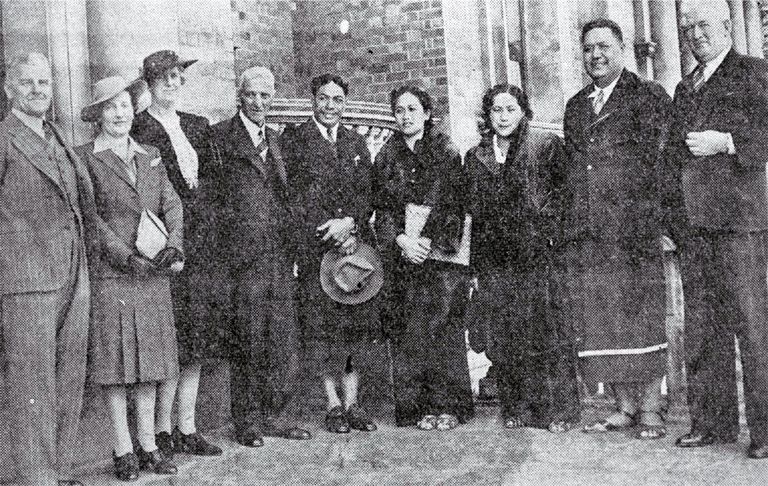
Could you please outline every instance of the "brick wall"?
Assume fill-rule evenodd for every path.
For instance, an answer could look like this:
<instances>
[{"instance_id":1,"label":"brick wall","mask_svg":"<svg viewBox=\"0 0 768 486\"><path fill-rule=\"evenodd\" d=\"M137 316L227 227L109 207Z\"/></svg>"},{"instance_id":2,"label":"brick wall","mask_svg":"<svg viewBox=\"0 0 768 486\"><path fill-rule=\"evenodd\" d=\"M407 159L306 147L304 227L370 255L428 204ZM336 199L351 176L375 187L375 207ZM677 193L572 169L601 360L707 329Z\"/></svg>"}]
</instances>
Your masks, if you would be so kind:
<instances>
[{"instance_id":1,"label":"brick wall","mask_svg":"<svg viewBox=\"0 0 768 486\"><path fill-rule=\"evenodd\" d=\"M234 71L238 75L247 68L257 64L268 66L276 76L277 96L291 97L296 95L296 81L294 65L294 41L292 21L292 14L296 7L295 1L279 0L232 0L234 35Z\"/></svg>"},{"instance_id":2,"label":"brick wall","mask_svg":"<svg viewBox=\"0 0 768 486\"><path fill-rule=\"evenodd\" d=\"M296 77L299 96L306 96L309 90L309 82L312 77L325 72L337 72L350 83L352 99L376 102L388 102L388 94L395 87L408 83L417 84L429 91L435 100L437 115L447 109L448 99L446 59L441 0L297 0L294 15L294 36ZM339 24L345 20L350 23L347 34L341 32Z\"/></svg>"}]
</instances>

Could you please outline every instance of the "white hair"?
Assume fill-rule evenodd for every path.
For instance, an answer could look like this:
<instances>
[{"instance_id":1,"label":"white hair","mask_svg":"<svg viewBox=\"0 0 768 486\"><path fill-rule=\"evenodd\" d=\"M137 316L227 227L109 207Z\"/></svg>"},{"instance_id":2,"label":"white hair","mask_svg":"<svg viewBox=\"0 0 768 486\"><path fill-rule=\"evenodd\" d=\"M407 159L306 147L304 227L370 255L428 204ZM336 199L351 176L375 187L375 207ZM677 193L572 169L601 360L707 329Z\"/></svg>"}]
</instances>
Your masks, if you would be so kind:
<instances>
[{"instance_id":1,"label":"white hair","mask_svg":"<svg viewBox=\"0 0 768 486\"><path fill-rule=\"evenodd\" d=\"M693 12L700 12L705 11L716 16L710 20L719 21L731 20L730 13L730 8L727 0L681 0L679 8L680 16L686 16Z\"/></svg>"},{"instance_id":2,"label":"white hair","mask_svg":"<svg viewBox=\"0 0 768 486\"><path fill-rule=\"evenodd\" d=\"M237 85L238 95L242 92L244 86L247 80L260 80L271 86L271 92L275 93L275 78L272 72L267 67L261 66L253 66L245 70L239 77Z\"/></svg>"},{"instance_id":3,"label":"white hair","mask_svg":"<svg viewBox=\"0 0 768 486\"><path fill-rule=\"evenodd\" d=\"M21 66L45 66L50 72L50 62L46 56L38 52L30 52L13 57L7 67L5 83L6 88L13 85L18 79Z\"/></svg>"}]
</instances>

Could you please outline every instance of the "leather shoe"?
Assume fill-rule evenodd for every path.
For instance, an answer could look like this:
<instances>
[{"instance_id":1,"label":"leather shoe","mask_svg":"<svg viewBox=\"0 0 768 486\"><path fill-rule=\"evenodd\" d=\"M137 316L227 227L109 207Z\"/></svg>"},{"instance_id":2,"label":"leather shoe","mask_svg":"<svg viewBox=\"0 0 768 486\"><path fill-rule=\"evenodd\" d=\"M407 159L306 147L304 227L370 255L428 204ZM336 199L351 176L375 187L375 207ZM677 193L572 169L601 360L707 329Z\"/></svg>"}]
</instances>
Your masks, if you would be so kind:
<instances>
[{"instance_id":1,"label":"leather shoe","mask_svg":"<svg viewBox=\"0 0 768 486\"><path fill-rule=\"evenodd\" d=\"M222 454L222 449L206 441L200 433L196 432L189 434L184 434L177 427L173 432L172 438L174 447L176 452L184 453L203 456L218 456Z\"/></svg>"},{"instance_id":2,"label":"leather shoe","mask_svg":"<svg viewBox=\"0 0 768 486\"><path fill-rule=\"evenodd\" d=\"M268 426L264 428L263 436L274 437L292 440L308 440L312 438L311 434L309 431L296 427L287 427L283 428L275 426Z\"/></svg>"},{"instance_id":3,"label":"leather shoe","mask_svg":"<svg viewBox=\"0 0 768 486\"><path fill-rule=\"evenodd\" d=\"M354 429L366 432L372 432L378 428L368 413L363 408L356 404L350 406L347 411L347 420L350 427Z\"/></svg>"},{"instance_id":4,"label":"leather shoe","mask_svg":"<svg viewBox=\"0 0 768 486\"><path fill-rule=\"evenodd\" d=\"M59 480L58 482L58 486L84 486L82 482L74 480Z\"/></svg>"},{"instance_id":5,"label":"leather shoe","mask_svg":"<svg viewBox=\"0 0 768 486\"><path fill-rule=\"evenodd\" d=\"M691 432L678 438L675 443L676 446L686 448L691 448L707 446L717 442L717 438L713 434L706 432Z\"/></svg>"},{"instance_id":6,"label":"leather shoe","mask_svg":"<svg viewBox=\"0 0 768 486\"><path fill-rule=\"evenodd\" d=\"M115 476L122 481L134 481L138 479L140 470L139 463L137 456L132 452L127 453L120 456L116 456L113 450L113 459Z\"/></svg>"},{"instance_id":7,"label":"leather shoe","mask_svg":"<svg viewBox=\"0 0 768 486\"><path fill-rule=\"evenodd\" d=\"M171 460L174 458L175 446L173 438L170 433L163 431L155 435L155 439L157 447L159 448L165 458Z\"/></svg>"},{"instance_id":8,"label":"leather shoe","mask_svg":"<svg viewBox=\"0 0 768 486\"><path fill-rule=\"evenodd\" d=\"M145 470L151 470L157 474L172 475L177 473L177 467L173 461L164 457L163 453L159 449L149 452L144 451L141 447L137 449L137 454L139 461L140 469Z\"/></svg>"},{"instance_id":9,"label":"leather shoe","mask_svg":"<svg viewBox=\"0 0 768 486\"><path fill-rule=\"evenodd\" d=\"M755 443L751 443L748 449L747 454L748 457L754 459L764 459L768 458L768 446L764 445L759 445Z\"/></svg>"},{"instance_id":10,"label":"leather shoe","mask_svg":"<svg viewBox=\"0 0 768 486\"><path fill-rule=\"evenodd\" d=\"M244 446L249 447L260 447L264 445L261 431L257 428L252 426L241 431L237 431L235 435L237 442Z\"/></svg>"},{"instance_id":11,"label":"leather shoe","mask_svg":"<svg viewBox=\"0 0 768 486\"><path fill-rule=\"evenodd\" d=\"M334 433L350 433L350 428L345 411L341 406L336 406L327 412L325 419L325 426L328 431Z\"/></svg>"}]
</instances>

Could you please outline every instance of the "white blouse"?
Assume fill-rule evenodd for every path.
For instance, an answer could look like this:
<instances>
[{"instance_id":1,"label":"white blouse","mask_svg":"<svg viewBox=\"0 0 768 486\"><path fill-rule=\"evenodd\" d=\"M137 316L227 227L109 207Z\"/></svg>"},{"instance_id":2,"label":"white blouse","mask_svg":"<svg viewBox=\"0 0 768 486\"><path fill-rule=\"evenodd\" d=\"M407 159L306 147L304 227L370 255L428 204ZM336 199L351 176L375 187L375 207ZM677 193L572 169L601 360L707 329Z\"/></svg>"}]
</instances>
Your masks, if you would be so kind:
<instances>
[{"instance_id":1,"label":"white blouse","mask_svg":"<svg viewBox=\"0 0 768 486\"><path fill-rule=\"evenodd\" d=\"M146 111L162 125L169 137L176 156L178 166L185 181L190 189L196 189L198 186L198 172L199 166L198 155L180 126L180 120L178 114L174 111L169 115L162 116L157 114L151 108Z\"/></svg>"}]
</instances>

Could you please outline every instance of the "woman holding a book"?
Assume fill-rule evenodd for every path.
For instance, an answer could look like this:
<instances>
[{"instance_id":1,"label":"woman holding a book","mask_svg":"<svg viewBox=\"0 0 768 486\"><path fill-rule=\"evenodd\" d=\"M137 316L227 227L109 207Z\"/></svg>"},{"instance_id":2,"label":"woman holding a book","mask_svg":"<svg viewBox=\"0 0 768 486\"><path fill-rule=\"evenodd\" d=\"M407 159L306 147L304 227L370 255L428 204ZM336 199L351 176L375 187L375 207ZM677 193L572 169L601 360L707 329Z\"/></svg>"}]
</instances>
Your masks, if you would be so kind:
<instances>
[{"instance_id":1,"label":"woman holding a book","mask_svg":"<svg viewBox=\"0 0 768 486\"><path fill-rule=\"evenodd\" d=\"M392 343L397 426L416 426L425 430L447 430L467 421L474 413L466 351L463 318L467 295L467 276L462 265L454 263L462 245L465 217L461 158L447 136L437 132L432 123L432 98L424 91L411 85L393 90L390 96L391 107L399 129L386 143L375 160L374 185L377 239L385 265L387 293L383 319Z\"/></svg>"},{"instance_id":2,"label":"woman holding a book","mask_svg":"<svg viewBox=\"0 0 768 486\"><path fill-rule=\"evenodd\" d=\"M184 256L182 252L183 220L181 201L171 185L157 148L137 143L129 136L138 97L144 87L141 79L128 83L118 75L100 80L93 87L93 102L82 109L81 120L96 123L98 134L93 141L77 148L77 153L87 165L92 179L99 217L100 256L92 264L92 320L89 365L91 379L102 386L113 430L113 454L115 473L119 479L127 481L137 479L140 467L161 474L176 474L176 466L158 447L155 440L155 404L158 387L175 380L179 373L176 334L170 293L170 276L178 273L184 268ZM127 419L127 388L132 388L136 404L138 449L134 450Z\"/></svg>"},{"instance_id":3,"label":"woman holding a book","mask_svg":"<svg viewBox=\"0 0 768 486\"><path fill-rule=\"evenodd\" d=\"M557 251L562 242L561 231L565 158L563 144L557 135L530 125L532 114L526 94L516 86L501 84L489 89L483 97L481 130L484 135L479 145L469 150L465 158L465 168L469 181L469 211L472 217L471 260L476 286L468 316L472 347L478 352L485 350L493 365L491 370L496 378L504 425L508 428L532 427L545 428L553 432L566 432L579 418L580 410L575 367L575 352L569 327L560 310L558 295L562 295L558 275L562 270Z\"/></svg>"}]
</instances>

